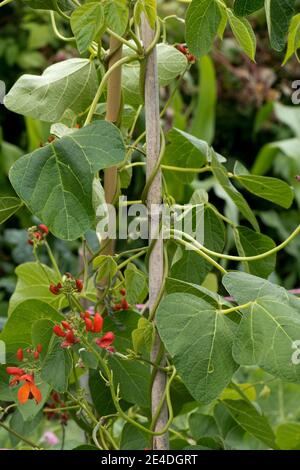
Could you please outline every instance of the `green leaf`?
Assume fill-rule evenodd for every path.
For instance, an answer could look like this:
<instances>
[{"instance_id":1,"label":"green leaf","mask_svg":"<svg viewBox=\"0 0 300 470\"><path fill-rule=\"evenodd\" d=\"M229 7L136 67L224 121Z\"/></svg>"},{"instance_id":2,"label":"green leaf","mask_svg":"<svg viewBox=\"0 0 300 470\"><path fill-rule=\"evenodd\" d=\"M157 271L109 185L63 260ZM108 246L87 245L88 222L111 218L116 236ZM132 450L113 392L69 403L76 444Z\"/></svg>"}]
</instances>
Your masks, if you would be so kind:
<instances>
[{"instance_id":1,"label":"green leaf","mask_svg":"<svg viewBox=\"0 0 300 470\"><path fill-rule=\"evenodd\" d=\"M254 61L255 60L256 46L256 38L251 25L247 19L242 17L238 17L234 15L230 9L227 9L228 18L233 33L238 43L249 58Z\"/></svg>"},{"instance_id":2,"label":"green leaf","mask_svg":"<svg viewBox=\"0 0 300 470\"><path fill-rule=\"evenodd\" d=\"M275 436L273 431L266 417L258 412L256 408L248 402L241 400L240 401L234 400L226 400L221 401L230 413L234 420L244 429L250 434L266 444L269 447L273 449L277 449L277 446L275 442Z\"/></svg>"},{"instance_id":3,"label":"green leaf","mask_svg":"<svg viewBox=\"0 0 300 470\"><path fill-rule=\"evenodd\" d=\"M124 273L125 278L126 292L126 296L129 303L133 305L138 304L143 302L147 296L148 292L148 287L147 276L141 271L132 263L129 263Z\"/></svg>"},{"instance_id":4,"label":"green leaf","mask_svg":"<svg viewBox=\"0 0 300 470\"><path fill-rule=\"evenodd\" d=\"M223 277L223 284L228 293L233 296L236 302L241 305L251 301L255 301L257 298L261 298L267 296L272 297L275 299L284 299L289 302L291 306L296 305L300 305L300 299L290 294L282 287L259 277L249 274L241 272L230 272Z\"/></svg>"},{"instance_id":5,"label":"green leaf","mask_svg":"<svg viewBox=\"0 0 300 470\"><path fill-rule=\"evenodd\" d=\"M136 404L144 409L150 407L150 376L149 367L141 363L134 361L130 361L118 358L112 354L108 359L110 367L112 368L113 372L115 386L120 385L120 394L123 399L130 403ZM115 315L114 320L106 317L105 324L105 331L114 331L116 338L114 345L117 351L127 355L127 349L133 349L132 340L132 333L137 327L140 315L135 312L129 311L119 313Z\"/></svg>"},{"instance_id":6,"label":"green leaf","mask_svg":"<svg viewBox=\"0 0 300 470\"><path fill-rule=\"evenodd\" d=\"M6 351L8 355L13 354L13 359L16 351L19 347L26 348L32 346L31 330L33 325L37 320L44 319L49 319L53 321L59 321L63 318L54 308L46 303L36 299L30 299L19 303L11 313L0 336L0 339L6 343ZM9 355L6 359L9 360Z\"/></svg>"},{"instance_id":7,"label":"green leaf","mask_svg":"<svg viewBox=\"0 0 300 470\"><path fill-rule=\"evenodd\" d=\"M197 297L201 298L215 307L217 307L222 304L226 304L231 305L223 299L217 294L209 290L204 287L199 285L168 277L166 280L166 292L169 294L177 292L191 294Z\"/></svg>"},{"instance_id":8,"label":"green leaf","mask_svg":"<svg viewBox=\"0 0 300 470\"><path fill-rule=\"evenodd\" d=\"M39 412L32 420L25 421L19 409L16 409L11 418L9 422L9 425L12 430L17 432L19 435L29 437L32 435L43 418L43 413ZM20 442L19 438L12 434L10 435L11 441L13 446L15 446Z\"/></svg>"},{"instance_id":9,"label":"green leaf","mask_svg":"<svg viewBox=\"0 0 300 470\"><path fill-rule=\"evenodd\" d=\"M58 309L65 305L64 297L63 295L55 296L50 292L49 287L51 283L56 284L60 281L59 280L55 272L47 266L45 265L34 262L28 262L18 266L15 271L18 278L16 288L10 299L9 306L9 314L15 309L17 305L25 300L32 299L38 299Z\"/></svg>"},{"instance_id":10,"label":"green leaf","mask_svg":"<svg viewBox=\"0 0 300 470\"><path fill-rule=\"evenodd\" d=\"M234 5L234 13L239 16L247 16L264 7L264 0L235 0Z\"/></svg>"},{"instance_id":11,"label":"green leaf","mask_svg":"<svg viewBox=\"0 0 300 470\"><path fill-rule=\"evenodd\" d=\"M286 209L290 207L293 201L294 194L292 188L285 182L276 178L257 175L236 175L235 179L250 192L257 196L277 204Z\"/></svg>"},{"instance_id":12,"label":"green leaf","mask_svg":"<svg viewBox=\"0 0 300 470\"><path fill-rule=\"evenodd\" d=\"M99 255L94 259L93 264L93 268L98 271L97 272L97 280L107 279L111 280L115 275L118 269L116 261L114 260L112 256L106 255Z\"/></svg>"},{"instance_id":13,"label":"green leaf","mask_svg":"<svg viewBox=\"0 0 300 470\"><path fill-rule=\"evenodd\" d=\"M215 119L217 95L217 85L215 69L212 59L208 56L202 56L199 61L199 75L200 73L199 88L197 102L197 106L194 112L194 115L192 123L191 132L194 136L204 140L209 144L213 141L215 130Z\"/></svg>"},{"instance_id":14,"label":"green leaf","mask_svg":"<svg viewBox=\"0 0 300 470\"><path fill-rule=\"evenodd\" d=\"M173 128L168 134L168 139L169 143L166 148L162 163L165 165L174 166L182 168L192 168L199 169L206 163L209 150L207 143L179 129ZM182 183L190 183L195 177L196 173L187 173L174 171L165 169L163 173L172 173L172 177Z\"/></svg>"},{"instance_id":15,"label":"green leaf","mask_svg":"<svg viewBox=\"0 0 300 470\"><path fill-rule=\"evenodd\" d=\"M5 106L11 111L47 122L57 122L61 121L66 113L70 111L77 114L86 110L91 103L97 90L98 84L97 75L94 62L87 59L73 58L52 65L45 70L41 76L29 75L22 75L14 85L4 99Z\"/></svg>"},{"instance_id":16,"label":"green leaf","mask_svg":"<svg viewBox=\"0 0 300 470\"><path fill-rule=\"evenodd\" d=\"M294 13L295 0L285 0L284 2L281 0L265 0L265 7L268 27L271 44L274 49L278 51L282 51L285 45L286 40L286 36L289 28L291 19Z\"/></svg>"},{"instance_id":17,"label":"green leaf","mask_svg":"<svg viewBox=\"0 0 300 470\"><path fill-rule=\"evenodd\" d=\"M192 437L197 441L203 437L211 437L218 436L219 432L216 421L213 416L204 414L200 411L196 411L196 412L191 414L189 418L189 427Z\"/></svg>"},{"instance_id":18,"label":"green leaf","mask_svg":"<svg viewBox=\"0 0 300 470\"><path fill-rule=\"evenodd\" d=\"M142 353L145 349L149 353L151 349L153 343L154 331L153 324L148 320L144 317L141 317L138 322L137 328L132 331L132 340L133 348L136 353Z\"/></svg>"},{"instance_id":19,"label":"green leaf","mask_svg":"<svg viewBox=\"0 0 300 470\"><path fill-rule=\"evenodd\" d=\"M40 354L40 359L44 360L47 354L49 347L51 343L53 332L53 328L55 324L52 320L46 319L41 319L34 322L31 330L32 344L35 348L39 344L41 344L43 348Z\"/></svg>"},{"instance_id":20,"label":"green leaf","mask_svg":"<svg viewBox=\"0 0 300 470\"><path fill-rule=\"evenodd\" d=\"M104 416L109 414L113 414L115 411L115 406L112 399L110 391L100 375L99 370L89 370L89 380L88 382L92 400L95 407L100 416ZM121 402L120 405L124 406L124 402Z\"/></svg>"},{"instance_id":21,"label":"green leaf","mask_svg":"<svg viewBox=\"0 0 300 470\"><path fill-rule=\"evenodd\" d=\"M187 67L187 60L185 56L174 47L160 42L157 46L158 76L160 86L167 86L172 83L175 79L185 71ZM143 97L141 96L140 75L140 62L132 62L129 64L125 64L122 69L122 86L124 94L124 99L125 103L135 107L140 105L143 101ZM131 55L132 51L128 48L124 46L124 55Z\"/></svg>"},{"instance_id":22,"label":"green leaf","mask_svg":"<svg viewBox=\"0 0 300 470\"><path fill-rule=\"evenodd\" d=\"M276 430L276 441L280 449L285 450L300 450L300 424L296 422L290 422L288 423L284 423L279 426Z\"/></svg>"},{"instance_id":23,"label":"green leaf","mask_svg":"<svg viewBox=\"0 0 300 470\"><path fill-rule=\"evenodd\" d=\"M289 29L287 45L287 48L284 60L282 65L285 65L287 62L297 50L300 46L299 34L300 28L300 14L296 14L292 19Z\"/></svg>"},{"instance_id":24,"label":"green leaf","mask_svg":"<svg viewBox=\"0 0 300 470\"><path fill-rule=\"evenodd\" d=\"M220 164L215 153L213 151L212 156L212 167L213 173L219 183L225 191L230 197L241 213L251 224L256 231L259 231L259 226L255 217L252 211L247 202L242 195L237 190L232 184L229 179L226 169Z\"/></svg>"},{"instance_id":25,"label":"green leaf","mask_svg":"<svg viewBox=\"0 0 300 470\"><path fill-rule=\"evenodd\" d=\"M221 14L217 2L214 0L193 0L188 9L186 17L186 40L191 53L199 56L207 54L210 50L218 30L219 25L221 21Z\"/></svg>"},{"instance_id":26,"label":"green leaf","mask_svg":"<svg viewBox=\"0 0 300 470\"><path fill-rule=\"evenodd\" d=\"M52 335L52 343L42 364L41 376L44 381L50 385L59 392L65 392L68 388L68 384L69 378L72 368L72 360L69 351L61 347L61 339L57 338Z\"/></svg>"},{"instance_id":27,"label":"green leaf","mask_svg":"<svg viewBox=\"0 0 300 470\"><path fill-rule=\"evenodd\" d=\"M228 384L237 366L232 357L233 334L235 326L231 320L216 310L208 303L190 294L170 294L163 299L159 306L156 317L159 333L168 351L173 358L174 363L186 386L195 399L203 403L209 403L216 398Z\"/></svg>"},{"instance_id":28,"label":"green leaf","mask_svg":"<svg viewBox=\"0 0 300 470\"><path fill-rule=\"evenodd\" d=\"M144 450L145 448L149 448L150 443L149 436L141 430L129 423L126 423L122 431L120 447L121 450Z\"/></svg>"},{"instance_id":29,"label":"green leaf","mask_svg":"<svg viewBox=\"0 0 300 470\"><path fill-rule=\"evenodd\" d=\"M288 300L264 297L256 299L250 307L243 310L243 315L238 328L233 348L233 357L240 365L257 365L267 372L284 380L292 382L299 383L300 379L300 365L293 362L294 342L300 339L300 323L299 310L290 306Z\"/></svg>"},{"instance_id":30,"label":"green leaf","mask_svg":"<svg viewBox=\"0 0 300 470\"><path fill-rule=\"evenodd\" d=\"M236 228L235 234L237 238L237 247L239 255L243 257L246 256L255 256L270 250L277 246L271 238L263 234L254 231L246 227L240 226ZM271 255L260 260L248 262L243 262L246 269L251 274L266 278L274 271L276 263L276 254Z\"/></svg>"},{"instance_id":31,"label":"green leaf","mask_svg":"<svg viewBox=\"0 0 300 470\"><path fill-rule=\"evenodd\" d=\"M70 21L72 30L76 39L78 49L81 54L87 51L89 47L94 39L98 39L98 36L103 28L104 24L104 13L103 8L101 4L96 2L93 2L82 5L75 9L71 16L71 20Z\"/></svg>"},{"instance_id":32,"label":"green leaf","mask_svg":"<svg viewBox=\"0 0 300 470\"><path fill-rule=\"evenodd\" d=\"M129 16L129 11L128 7L127 0L104 0L103 4L104 8L105 21L108 27L121 36L125 33L127 27Z\"/></svg>"},{"instance_id":33,"label":"green leaf","mask_svg":"<svg viewBox=\"0 0 300 470\"><path fill-rule=\"evenodd\" d=\"M65 11L69 11L73 9L74 8L74 4L69 0L56 0L58 1L52 0L22 0L23 3L29 6L34 9L53 10L58 12L57 5L61 10Z\"/></svg>"},{"instance_id":34,"label":"green leaf","mask_svg":"<svg viewBox=\"0 0 300 470\"><path fill-rule=\"evenodd\" d=\"M2 197L4 198L0 198L0 224L4 223L7 220L14 214L19 210L22 205L22 203L19 198L11 197Z\"/></svg>"},{"instance_id":35,"label":"green leaf","mask_svg":"<svg viewBox=\"0 0 300 470\"><path fill-rule=\"evenodd\" d=\"M87 231L95 222L95 212L92 199L94 173L101 169L116 165L124 159L125 149L121 133L113 124L103 121L97 121L46 146L20 158L10 170L10 180L15 190L33 213L47 224L54 235L60 238L69 240L76 239Z\"/></svg>"}]
</instances>

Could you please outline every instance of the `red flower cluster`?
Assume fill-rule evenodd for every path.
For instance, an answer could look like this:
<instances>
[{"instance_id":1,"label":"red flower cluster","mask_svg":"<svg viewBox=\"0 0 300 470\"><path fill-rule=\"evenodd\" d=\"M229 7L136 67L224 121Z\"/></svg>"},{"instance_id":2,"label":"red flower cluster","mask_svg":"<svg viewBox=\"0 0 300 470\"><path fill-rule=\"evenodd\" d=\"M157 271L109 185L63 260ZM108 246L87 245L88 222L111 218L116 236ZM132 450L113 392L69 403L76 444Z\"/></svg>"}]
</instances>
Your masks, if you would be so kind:
<instances>
[{"instance_id":1,"label":"red flower cluster","mask_svg":"<svg viewBox=\"0 0 300 470\"><path fill-rule=\"evenodd\" d=\"M51 293L55 295L58 295L62 292L60 291L68 293L76 292L80 293L83 289L83 283L81 279L75 279L70 273L66 273L63 277L63 281L56 284L50 284L49 289Z\"/></svg>"},{"instance_id":2,"label":"red flower cluster","mask_svg":"<svg viewBox=\"0 0 300 470\"><path fill-rule=\"evenodd\" d=\"M178 44L176 47L181 53L185 55L189 63L195 63L197 59L196 58L193 54L190 53L188 47L184 44Z\"/></svg>"},{"instance_id":3,"label":"red flower cluster","mask_svg":"<svg viewBox=\"0 0 300 470\"><path fill-rule=\"evenodd\" d=\"M113 310L115 311L128 310L129 308L129 304L127 300L126 299L126 291L123 287L121 290L120 288L120 293L122 297L122 299L117 303L113 306Z\"/></svg>"},{"instance_id":4,"label":"red flower cluster","mask_svg":"<svg viewBox=\"0 0 300 470\"><path fill-rule=\"evenodd\" d=\"M56 336L61 337L66 339L61 343L61 347L64 348L68 348L80 342L79 338L76 337L73 329L71 325L66 321L61 321L61 326L56 324L53 328L53 332Z\"/></svg>"},{"instance_id":5,"label":"red flower cluster","mask_svg":"<svg viewBox=\"0 0 300 470\"><path fill-rule=\"evenodd\" d=\"M24 384L19 388L18 393L18 399L21 404L25 404L29 399L33 399L36 401L36 405L40 403L42 399L42 394L38 388L35 384L34 379L34 374L27 374L24 369L16 367L7 367L6 372L14 377L10 381L9 386L19 385L17 384L22 383Z\"/></svg>"},{"instance_id":6,"label":"red flower cluster","mask_svg":"<svg viewBox=\"0 0 300 470\"><path fill-rule=\"evenodd\" d=\"M97 312L95 314L93 318L91 318L90 312L86 311L80 314L81 318L85 321L86 331L89 332L98 333L102 331L104 320L102 316Z\"/></svg>"},{"instance_id":7,"label":"red flower cluster","mask_svg":"<svg viewBox=\"0 0 300 470\"><path fill-rule=\"evenodd\" d=\"M41 225L31 227L28 231L28 244L33 245L37 245L43 242L49 232L49 230L47 226L43 224L39 224Z\"/></svg>"},{"instance_id":8,"label":"red flower cluster","mask_svg":"<svg viewBox=\"0 0 300 470\"><path fill-rule=\"evenodd\" d=\"M16 355L17 359L21 362L24 360L24 356L27 352L27 355L32 355L34 360L40 359L39 358L39 356L42 351L43 348L41 344L38 344L35 350L30 349L32 348L27 348L25 352L24 351L21 347L17 351Z\"/></svg>"},{"instance_id":9,"label":"red flower cluster","mask_svg":"<svg viewBox=\"0 0 300 470\"><path fill-rule=\"evenodd\" d=\"M62 401L60 396L58 392L54 391L51 394L51 401L46 404L46 408L53 410L54 411L48 411L45 413L47 417L48 420L52 420L59 419L62 425L66 425L68 421L69 417L69 415L67 412L57 411L56 412L56 408L63 408L67 405Z\"/></svg>"}]
</instances>

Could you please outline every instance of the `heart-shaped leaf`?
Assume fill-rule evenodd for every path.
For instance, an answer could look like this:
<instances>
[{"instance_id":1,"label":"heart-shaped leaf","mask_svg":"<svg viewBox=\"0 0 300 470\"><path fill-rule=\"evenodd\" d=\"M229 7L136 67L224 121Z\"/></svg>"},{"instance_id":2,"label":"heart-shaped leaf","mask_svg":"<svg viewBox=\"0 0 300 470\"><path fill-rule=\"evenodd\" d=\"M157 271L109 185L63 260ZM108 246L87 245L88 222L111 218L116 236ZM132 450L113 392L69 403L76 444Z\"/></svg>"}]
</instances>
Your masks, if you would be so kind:
<instances>
[{"instance_id":1,"label":"heart-shaped leaf","mask_svg":"<svg viewBox=\"0 0 300 470\"><path fill-rule=\"evenodd\" d=\"M232 356L232 348L235 325L229 318L215 309L212 305L201 299L189 294L174 293L165 297L158 308L156 319L159 333L168 351L173 358L176 367L184 383L195 399L203 403L208 403L217 398L224 388L228 385L237 366Z\"/></svg>"},{"instance_id":2,"label":"heart-shaped leaf","mask_svg":"<svg viewBox=\"0 0 300 470\"><path fill-rule=\"evenodd\" d=\"M59 238L72 240L77 238L87 231L95 222L95 211L93 205L93 183L94 173L104 168L119 164L125 157L125 148L120 131L113 124L103 121L96 122L62 138L19 159L10 170L10 180L15 190L33 213L49 226L50 230Z\"/></svg>"},{"instance_id":3,"label":"heart-shaped leaf","mask_svg":"<svg viewBox=\"0 0 300 470\"><path fill-rule=\"evenodd\" d=\"M52 65L45 70L41 76L29 75L22 75L17 81L5 97L4 102L5 106L11 111L40 120L50 122L59 122L67 111L71 111L76 114L85 111L92 101L97 90L98 82L95 66L93 62L87 59L73 58Z\"/></svg>"}]
</instances>

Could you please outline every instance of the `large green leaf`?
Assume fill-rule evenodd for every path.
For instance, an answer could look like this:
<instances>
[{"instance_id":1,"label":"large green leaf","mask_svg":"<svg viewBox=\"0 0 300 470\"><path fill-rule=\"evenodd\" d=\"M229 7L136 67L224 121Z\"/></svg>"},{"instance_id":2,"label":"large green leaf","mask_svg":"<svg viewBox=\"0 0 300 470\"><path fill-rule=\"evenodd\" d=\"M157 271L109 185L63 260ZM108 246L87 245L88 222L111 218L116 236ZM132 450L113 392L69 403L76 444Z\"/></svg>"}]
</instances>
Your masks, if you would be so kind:
<instances>
[{"instance_id":1,"label":"large green leaf","mask_svg":"<svg viewBox=\"0 0 300 470\"><path fill-rule=\"evenodd\" d=\"M236 239L236 243L239 255L243 257L246 256L252 256L261 254L272 249L276 246L271 238L263 234L254 231L246 227L238 226L235 231ZM260 260L248 262L243 262L246 267L246 269L249 273L266 278L274 271L276 262L276 253Z\"/></svg>"},{"instance_id":2,"label":"large green leaf","mask_svg":"<svg viewBox=\"0 0 300 470\"><path fill-rule=\"evenodd\" d=\"M219 183L235 204L238 208L241 213L251 224L256 231L259 231L259 227L256 219L250 207L247 202L242 195L237 190L232 184L228 177L225 167L221 165L218 160L216 155L213 151L212 156L212 169L215 176Z\"/></svg>"},{"instance_id":3,"label":"large green leaf","mask_svg":"<svg viewBox=\"0 0 300 470\"><path fill-rule=\"evenodd\" d=\"M225 405L225 406L235 421L243 428L249 433L266 444L273 449L277 448L275 441L275 436L273 431L266 417L257 411L257 410L251 403L241 400L225 400L221 402Z\"/></svg>"},{"instance_id":4,"label":"large green leaf","mask_svg":"<svg viewBox=\"0 0 300 470\"><path fill-rule=\"evenodd\" d=\"M160 85L165 86L169 85L175 79L185 71L187 67L187 60L185 56L174 47L160 42L157 47L158 75ZM141 95L142 88L140 82L140 64L137 62L133 62L124 65L122 69L122 86L124 94L124 102L133 106L138 106L143 102L143 98ZM128 48L124 47L124 55L131 55L132 51Z\"/></svg>"},{"instance_id":5,"label":"large green leaf","mask_svg":"<svg viewBox=\"0 0 300 470\"><path fill-rule=\"evenodd\" d=\"M94 39L98 39L97 36L100 32L104 25L104 13L103 8L101 4L97 2L91 2L86 4L82 5L74 10L71 17L71 27L76 39L78 49L80 53L84 53L89 47Z\"/></svg>"},{"instance_id":6,"label":"large green leaf","mask_svg":"<svg viewBox=\"0 0 300 470\"><path fill-rule=\"evenodd\" d=\"M246 18L240 17L235 16L231 10L227 8L228 19L229 17L229 23L231 27L233 33L238 43L244 52L248 55L250 59L254 61L255 57L256 47L256 38L251 25Z\"/></svg>"},{"instance_id":7,"label":"large green leaf","mask_svg":"<svg viewBox=\"0 0 300 470\"><path fill-rule=\"evenodd\" d=\"M201 168L206 163L209 150L207 143L181 130L174 128L168 134L169 143L166 148L162 164L184 168ZM190 183L195 177L195 173L175 172L172 172L172 177L182 183ZM164 170L164 171L169 173L173 170Z\"/></svg>"},{"instance_id":8,"label":"large green leaf","mask_svg":"<svg viewBox=\"0 0 300 470\"><path fill-rule=\"evenodd\" d=\"M141 304L146 298L148 293L147 276L141 271L132 263L129 263L124 273L125 278L126 290L126 297L130 305Z\"/></svg>"},{"instance_id":9,"label":"large green leaf","mask_svg":"<svg viewBox=\"0 0 300 470\"><path fill-rule=\"evenodd\" d=\"M31 330L33 325L37 320L44 319L49 319L55 321L59 321L63 318L53 307L46 303L36 299L30 299L18 304L12 312L6 323L3 331L0 336L0 339L4 341L6 345L6 352L9 354L14 354L19 347L26 348L32 346L32 341ZM9 356L7 358L9 361Z\"/></svg>"},{"instance_id":10,"label":"large green leaf","mask_svg":"<svg viewBox=\"0 0 300 470\"><path fill-rule=\"evenodd\" d=\"M233 355L236 361L242 365L257 365L266 371L275 376L287 381L299 383L300 379L300 364L296 364L293 360L294 346L294 342L300 339L300 321L299 310L290 306L288 301L281 299L264 297L255 300L249 308L243 310L243 315L238 328L233 347Z\"/></svg>"},{"instance_id":11,"label":"large green leaf","mask_svg":"<svg viewBox=\"0 0 300 470\"><path fill-rule=\"evenodd\" d=\"M212 305L192 295L176 293L166 296L160 304L157 313L157 325L161 338L172 357L175 365L184 383L195 399L203 403L208 403L217 398L222 391L228 384L237 366L232 356L233 333L236 325L228 318L214 309Z\"/></svg>"},{"instance_id":12,"label":"large green leaf","mask_svg":"<svg viewBox=\"0 0 300 470\"><path fill-rule=\"evenodd\" d=\"M235 179L250 192L260 197L277 204L287 209L291 206L294 197L292 188L285 182L276 178L256 175L236 175Z\"/></svg>"},{"instance_id":13,"label":"large green leaf","mask_svg":"<svg viewBox=\"0 0 300 470\"><path fill-rule=\"evenodd\" d=\"M166 286L165 284L166 292L169 294L178 292L191 294L195 296L203 299L207 302L216 307L218 307L221 305L231 305L226 301L222 297L215 293L202 286L195 284L186 282L181 280L168 277L166 280Z\"/></svg>"},{"instance_id":14,"label":"large green leaf","mask_svg":"<svg viewBox=\"0 0 300 470\"><path fill-rule=\"evenodd\" d=\"M265 7L268 26L270 39L272 47L276 50L279 51L283 50L286 41L286 37L289 27L291 19L294 13L295 0L285 0L284 2L281 0L265 0Z\"/></svg>"},{"instance_id":15,"label":"large green leaf","mask_svg":"<svg viewBox=\"0 0 300 470\"><path fill-rule=\"evenodd\" d=\"M296 308L300 308L300 299L290 294L282 287L259 277L249 274L241 272L230 272L223 277L223 283L226 289L234 298L236 302L242 305L250 301L254 301L258 298L267 297L271 297L274 299L281 299Z\"/></svg>"},{"instance_id":16,"label":"large green leaf","mask_svg":"<svg viewBox=\"0 0 300 470\"><path fill-rule=\"evenodd\" d=\"M193 0L188 9L186 17L186 38L188 46L191 52L196 55L199 56L207 54L210 50L218 30L219 25L221 21L221 15L219 7L215 0Z\"/></svg>"},{"instance_id":17,"label":"large green leaf","mask_svg":"<svg viewBox=\"0 0 300 470\"><path fill-rule=\"evenodd\" d=\"M300 27L300 14L296 14L293 18L290 25L289 30L287 45L287 48L284 60L283 65L285 65L289 59L290 59L300 46L300 39L299 35Z\"/></svg>"},{"instance_id":18,"label":"large green leaf","mask_svg":"<svg viewBox=\"0 0 300 470\"><path fill-rule=\"evenodd\" d=\"M15 190L31 211L48 225L50 229L57 237L71 240L77 238L88 230L95 222L95 212L92 199L94 173L104 168L118 164L124 159L125 149L121 133L113 124L103 121L97 121L89 125L19 159L10 170L10 180Z\"/></svg>"},{"instance_id":19,"label":"large green leaf","mask_svg":"<svg viewBox=\"0 0 300 470\"><path fill-rule=\"evenodd\" d=\"M96 92L98 85L98 81L94 62L87 59L73 58L52 65L45 70L41 76L29 75L22 75L17 81L5 97L4 102L5 106L10 110L17 113L44 121L51 122L57 122L61 120L66 113L71 111L76 114L85 111L92 101Z\"/></svg>"},{"instance_id":20,"label":"large green leaf","mask_svg":"<svg viewBox=\"0 0 300 470\"><path fill-rule=\"evenodd\" d=\"M264 0L235 0L234 5L234 13L237 15L242 16L246 16L264 7Z\"/></svg>"},{"instance_id":21,"label":"large green leaf","mask_svg":"<svg viewBox=\"0 0 300 470\"><path fill-rule=\"evenodd\" d=\"M17 212L22 205L22 201L20 201L20 199L13 197L2 197L4 198L0 198L0 224L4 223L6 220L10 218L13 214Z\"/></svg>"},{"instance_id":22,"label":"large green leaf","mask_svg":"<svg viewBox=\"0 0 300 470\"><path fill-rule=\"evenodd\" d=\"M108 360L113 372L115 386L120 385L121 398L130 403L136 404L141 407L146 408L150 407L150 371L149 367L136 361L129 361L121 359L111 354ZM132 332L137 328L140 315L132 311L126 311L126 315L122 312L115 315L115 322L109 318L105 319L104 331L113 330L117 338L114 343L117 351L126 354L128 349L133 349L132 338Z\"/></svg>"},{"instance_id":23,"label":"large green leaf","mask_svg":"<svg viewBox=\"0 0 300 470\"><path fill-rule=\"evenodd\" d=\"M14 310L17 305L25 300L32 299L38 299L51 305L55 308L61 308L64 303L64 295L55 296L48 290L51 283L56 284L60 281L54 271L47 266L33 262L28 262L18 266L15 271L18 278L16 288L10 299L9 306L9 314Z\"/></svg>"},{"instance_id":24,"label":"large green leaf","mask_svg":"<svg viewBox=\"0 0 300 470\"><path fill-rule=\"evenodd\" d=\"M67 390L69 377L72 369L72 360L69 350L61 348L61 340L53 335L52 339L47 355L43 361L42 366L41 376L44 381L58 391L63 392Z\"/></svg>"}]
</instances>

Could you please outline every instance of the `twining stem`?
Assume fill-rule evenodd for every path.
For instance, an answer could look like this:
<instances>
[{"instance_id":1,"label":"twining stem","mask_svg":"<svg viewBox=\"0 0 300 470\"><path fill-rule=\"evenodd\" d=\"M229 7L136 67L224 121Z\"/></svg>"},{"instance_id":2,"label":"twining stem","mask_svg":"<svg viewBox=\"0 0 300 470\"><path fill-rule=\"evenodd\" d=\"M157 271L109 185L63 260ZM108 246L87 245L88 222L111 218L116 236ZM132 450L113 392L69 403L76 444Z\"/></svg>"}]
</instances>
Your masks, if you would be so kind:
<instances>
[{"instance_id":1,"label":"twining stem","mask_svg":"<svg viewBox=\"0 0 300 470\"><path fill-rule=\"evenodd\" d=\"M109 78L113 73L113 72L119 68L123 65L130 62L138 60L139 56L135 55L135 56L124 57L116 62L116 63L109 68L103 77L97 91L92 103L87 117L84 125L87 125L91 123L94 114L98 103L101 96L104 91L106 85ZM107 105L108 107L108 102Z\"/></svg>"},{"instance_id":2,"label":"twining stem","mask_svg":"<svg viewBox=\"0 0 300 470\"><path fill-rule=\"evenodd\" d=\"M188 234L174 229L170 231L172 233L181 237L183 236L190 241L197 247L202 251L207 254L218 258L236 261L253 261L260 260L267 257L272 255L280 251L286 247L300 232L300 224L290 235L286 240L272 249L260 254L251 256L237 256L220 253L212 251L205 247Z\"/></svg>"},{"instance_id":3,"label":"twining stem","mask_svg":"<svg viewBox=\"0 0 300 470\"><path fill-rule=\"evenodd\" d=\"M115 32L109 28L106 29L106 30L109 35L114 38L119 42L117 43L121 43L125 45L131 49L135 52L138 53L142 52L141 45L141 43L139 49L133 45L130 41L128 41L124 38L120 36Z\"/></svg>"},{"instance_id":4,"label":"twining stem","mask_svg":"<svg viewBox=\"0 0 300 470\"><path fill-rule=\"evenodd\" d=\"M2 0L4 1L0 2L0 7L2 7L12 2L14 0Z\"/></svg>"},{"instance_id":5,"label":"twining stem","mask_svg":"<svg viewBox=\"0 0 300 470\"><path fill-rule=\"evenodd\" d=\"M50 15L52 27L55 34L59 39L65 42L70 42L75 41L75 37L66 37L61 34L58 29L56 24L55 15L54 11L49 11Z\"/></svg>"},{"instance_id":6,"label":"twining stem","mask_svg":"<svg viewBox=\"0 0 300 470\"><path fill-rule=\"evenodd\" d=\"M182 245L186 248L193 251L203 258L222 273L223 274L227 274L227 271L219 264L202 250L197 248L194 243L190 243L180 238L176 238L175 236L171 236L174 234L171 232L177 232L182 233L180 232L175 230L171 230L170 233L171 237L175 242L180 244Z\"/></svg>"},{"instance_id":7,"label":"twining stem","mask_svg":"<svg viewBox=\"0 0 300 470\"><path fill-rule=\"evenodd\" d=\"M127 264L136 259L147 253L148 248L146 248L133 255L129 258L128 258L124 261L118 265L118 270L120 270L124 268Z\"/></svg>"}]
</instances>

